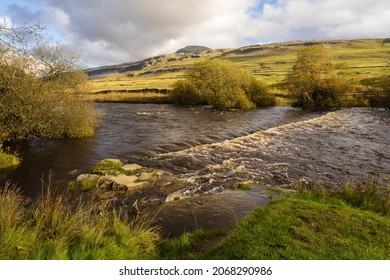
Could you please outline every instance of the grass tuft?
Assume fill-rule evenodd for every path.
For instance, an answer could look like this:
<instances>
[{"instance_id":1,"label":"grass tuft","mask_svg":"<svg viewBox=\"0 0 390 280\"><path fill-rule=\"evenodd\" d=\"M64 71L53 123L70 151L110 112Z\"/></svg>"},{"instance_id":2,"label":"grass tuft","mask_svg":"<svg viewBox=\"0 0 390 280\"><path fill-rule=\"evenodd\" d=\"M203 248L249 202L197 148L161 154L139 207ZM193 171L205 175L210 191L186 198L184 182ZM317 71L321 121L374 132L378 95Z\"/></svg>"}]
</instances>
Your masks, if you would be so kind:
<instances>
[{"instance_id":1,"label":"grass tuft","mask_svg":"<svg viewBox=\"0 0 390 280\"><path fill-rule=\"evenodd\" d=\"M149 259L156 258L156 245L159 239L156 229L152 228L147 220L140 218L135 220L122 213L114 212L96 208L92 203L72 203L66 195L56 195L48 189L36 202L28 204L17 189L6 185L0 192L0 259L37 259L41 260L50 259L75 259L79 260L90 259Z\"/></svg>"}]
</instances>

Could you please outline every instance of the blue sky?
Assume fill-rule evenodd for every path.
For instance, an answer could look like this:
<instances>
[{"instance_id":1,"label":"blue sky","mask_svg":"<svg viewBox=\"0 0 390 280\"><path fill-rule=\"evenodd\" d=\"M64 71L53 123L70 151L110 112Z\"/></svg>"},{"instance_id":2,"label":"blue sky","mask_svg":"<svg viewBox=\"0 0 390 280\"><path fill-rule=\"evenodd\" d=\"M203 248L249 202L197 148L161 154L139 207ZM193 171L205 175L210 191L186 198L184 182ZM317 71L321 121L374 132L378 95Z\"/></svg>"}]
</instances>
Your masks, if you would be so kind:
<instances>
[{"instance_id":1,"label":"blue sky","mask_svg":"<svg viewBox=\"0 0 390 280\"><path fill-rule=\"evenodd\" d=\"M0 0L0 17L16 22L39 23L47 27L46 31L49 40L63 42L76 50L92 65L104 65L137 60L156 55L173 52L186 45L203 45L213 48L222 48L237 47L257 43L304 39L343 39L366 38L390 38L390 1L385 0L218 0L63 0Z\"/></svg>"}]
</instances>

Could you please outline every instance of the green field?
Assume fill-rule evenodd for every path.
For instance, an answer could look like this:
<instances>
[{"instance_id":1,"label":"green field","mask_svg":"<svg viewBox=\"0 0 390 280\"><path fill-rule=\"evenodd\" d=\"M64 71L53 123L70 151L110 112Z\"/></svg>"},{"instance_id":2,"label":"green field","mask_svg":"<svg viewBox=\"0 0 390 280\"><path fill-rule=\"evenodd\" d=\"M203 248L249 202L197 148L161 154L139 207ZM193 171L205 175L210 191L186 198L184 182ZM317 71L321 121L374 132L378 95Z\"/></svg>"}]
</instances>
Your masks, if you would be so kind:
<instances>
[{"instance_id":1,"label":"green field","mask_svg":"<svg viewBox=\"0 0 390 280\"><path fill-rule=\"evenodd\" d=\"M92 76L86 91L94 93L105 91L126 91L156 89L162 90L171 88L174 83L185 76L185 71L192 66L195 62L205 58L216 58L229 60L246 69L258 79L263 81L277 91L281 90L280 85L286 74L293 66L298 50L308 45L319 44L325 46L328 50L331 61L340 71L345 71L355 78L356 84L362 91L366 85L375 85L376 80L385 74L389 74L390 50L390 43L382 39L367 39L365 40L340 40L318 41L299 41L249 46L236 49L228 49L208 51L197 54L171 54L150 58L140 63L128 63L118 67L100 67L100 75Z\"/></svg>"}]
</instances>

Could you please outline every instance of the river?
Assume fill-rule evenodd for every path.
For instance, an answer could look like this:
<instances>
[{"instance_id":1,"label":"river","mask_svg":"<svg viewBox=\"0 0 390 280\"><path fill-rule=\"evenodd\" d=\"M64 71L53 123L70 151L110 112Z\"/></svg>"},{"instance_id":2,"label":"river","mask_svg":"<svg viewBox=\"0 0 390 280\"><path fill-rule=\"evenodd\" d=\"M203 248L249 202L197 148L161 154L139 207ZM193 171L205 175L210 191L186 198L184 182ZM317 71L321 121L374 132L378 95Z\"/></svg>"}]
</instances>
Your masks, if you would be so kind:
<instances>
[{"instance_id":1,"label":"river","mask_svg":"<svg viewBox=\"0 0 390 280\"><path fill-rule=\"evenodd\" d=\"M105 158L118 158L125 162L144 162L146 158L151 158L165 153L183 150L203 144L214 143L250 134L259 130L264 130L285 124L310 118L313 115L304 113L302 111L285 107L276 107L262 110L244 111L230 111L224 112L202 107L190 108L183 108L170 105L137 104L98 103L95 108L103 115L100 125L93 137L85 139L74 139L47 141L37 140L21 144L15 148L23 159L21 165L6 178L17 184L22 190L24 194L31 196L39 195L42 188L42 181L47 184L47 178L50 173L55 188L63 188L68 180L74 179L75 175L88 171L99 161Z\"/></svg>"},{"instance_id":2,"label":"river","mask_svg":"<svg viewBox=\"0 0 390 280\"><path fill-rule=\"evenodd\" d=\"M25 194L33 197L39 194L48 174L52 175L53 186L64 190L67 181L73 179L80 173L87 172L100 160L106 158L118 158L125 162L137 163L150 167L156 167L168 171L189 182L190 186L176 193L182 200L165 203L157 218L158 224L174 236L184 231L200 227L210 229L222 228L229 229L255 207L269 201L267 197L258 192L236 192L226 189L235 183L250 180L288 188L301 178L310 181L322 181L336 185L351 180L361 179L372 173L390 177L390 112L360 108L346 109L328 113L309 113L289 107L277 107L248 111L219 111L204 107L182 108L170 105L114 104L96 104L96 109L102 113L101 125L97 130L95 136L87 139L52 141L31 141L17 148L23 159L21 166L12 172L7 179L17 184Z\"/></svg>"}]
</instances>

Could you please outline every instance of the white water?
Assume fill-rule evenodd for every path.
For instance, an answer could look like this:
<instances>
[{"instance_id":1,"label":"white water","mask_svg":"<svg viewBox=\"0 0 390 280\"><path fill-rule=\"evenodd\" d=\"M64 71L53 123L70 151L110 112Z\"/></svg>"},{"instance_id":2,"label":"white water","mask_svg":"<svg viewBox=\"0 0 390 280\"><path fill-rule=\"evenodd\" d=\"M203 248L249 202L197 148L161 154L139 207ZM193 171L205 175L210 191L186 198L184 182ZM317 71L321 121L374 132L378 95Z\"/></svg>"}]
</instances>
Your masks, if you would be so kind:
<instances>
[{"instance_id":1,"label":"white water","mask_svg":"<svg viewBox=\"0 0 390 280\"><path fill-rule=\"evenodd\" d=\"M297 179L304 178L311 181L340 184L350 180L357 180L362 179L373 173L390 178L390 113L383 111L373 111L369 109L356 108L336 111L314 119L287 124L254 133L250 135L218 143L198 146L183 151L168 153L152 158L151 162L172 172L191 183L190 187L178 192L174 196L186 197L223 190L237 182L251 180L273 185L289 187L295 183Z\"/></svg>"}]
</instances>

